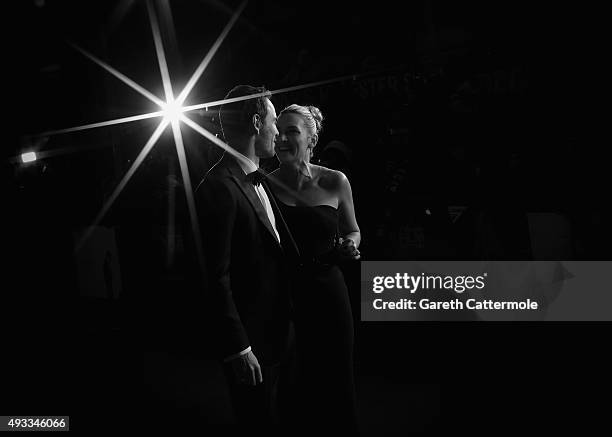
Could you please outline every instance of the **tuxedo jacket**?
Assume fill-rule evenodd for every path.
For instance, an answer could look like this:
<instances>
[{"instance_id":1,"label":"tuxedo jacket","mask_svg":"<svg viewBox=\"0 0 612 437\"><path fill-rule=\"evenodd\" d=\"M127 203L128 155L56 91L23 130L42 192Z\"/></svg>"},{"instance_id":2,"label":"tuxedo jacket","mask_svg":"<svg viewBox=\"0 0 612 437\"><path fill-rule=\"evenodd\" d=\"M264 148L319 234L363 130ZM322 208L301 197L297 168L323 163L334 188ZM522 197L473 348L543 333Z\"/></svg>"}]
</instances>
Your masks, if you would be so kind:
<instances>
[{"instance_id":1,"label":"tuxedo jacket","mask_svg":"<svg viewBox=\"0 0 612 437\"><path fill-rule=\"evenodd\" d=\"M206 268L205 313L214 330L215 346L219 359L244 351L249 345L261 364L277 364L286 350L290 318L289 263L298 256L295 244L266 182L262 183L270 200L275 216L276 225L281 241L277 240L264 207L252 183L246 181L244 172L232 156L225 154L206 175L196 190L196 203L200 220Z\"/></svg>"}]
</instances>

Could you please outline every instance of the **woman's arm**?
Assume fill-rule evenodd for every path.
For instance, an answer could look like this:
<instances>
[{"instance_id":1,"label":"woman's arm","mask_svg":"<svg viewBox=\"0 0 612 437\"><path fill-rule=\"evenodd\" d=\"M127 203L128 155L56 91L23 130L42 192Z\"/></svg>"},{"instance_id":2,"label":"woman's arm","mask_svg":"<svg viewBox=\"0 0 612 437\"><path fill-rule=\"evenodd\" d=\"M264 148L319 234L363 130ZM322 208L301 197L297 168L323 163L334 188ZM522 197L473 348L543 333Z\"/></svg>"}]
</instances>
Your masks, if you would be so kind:
<instances>
[{"instance_id":1,"label":"woman's arm","mask_svg":"<svg viewBox=\"0 0 612 437\"><path fill-rule=\"evenodd\" d=\"M356 219L350 183L347 177L342 172L337 172L339 176L338 194L339 202L338 206L339 210L339 228L342 239L341 251L351 258L359 259L359 251L357 250L361 241L361 234ZM349 240L353 241L352 245Z\"/></svg>"}]
</instances>

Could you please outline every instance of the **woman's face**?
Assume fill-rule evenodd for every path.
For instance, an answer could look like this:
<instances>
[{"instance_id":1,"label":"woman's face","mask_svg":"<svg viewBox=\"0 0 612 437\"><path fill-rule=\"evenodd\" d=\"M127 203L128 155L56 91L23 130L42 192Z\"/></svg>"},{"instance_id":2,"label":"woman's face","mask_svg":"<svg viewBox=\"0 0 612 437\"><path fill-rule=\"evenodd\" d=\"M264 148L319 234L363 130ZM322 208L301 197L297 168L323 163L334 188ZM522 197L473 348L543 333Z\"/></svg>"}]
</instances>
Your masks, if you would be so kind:
<instances>
[{"instance_id":1,"label":"woman's face","mask_svg":"<svg viewBox=\"0 0 612 437\"><path fill-rule=\"evenodd\" d=\"M276 153L280 161L285 164L292 163L298 164L304 161L308 161L310 157L310 149L312 138L311 134L308 128L305 124L303 117L294 113L281 114L277 122L277 126L279 133L276 141L275 148Z\"/></svg>"}]
</instances>

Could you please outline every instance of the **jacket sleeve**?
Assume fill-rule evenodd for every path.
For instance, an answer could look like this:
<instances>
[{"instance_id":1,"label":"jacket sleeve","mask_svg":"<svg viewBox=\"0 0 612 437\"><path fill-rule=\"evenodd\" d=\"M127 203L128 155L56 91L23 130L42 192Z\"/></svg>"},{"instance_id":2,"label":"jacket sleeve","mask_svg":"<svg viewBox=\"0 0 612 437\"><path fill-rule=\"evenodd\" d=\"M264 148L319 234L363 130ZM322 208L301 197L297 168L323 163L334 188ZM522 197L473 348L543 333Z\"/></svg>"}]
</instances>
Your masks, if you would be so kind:
<instances>
[{"instance_id":1,"label":"jacket sleeve","mask_svg":"<svg viewBox=\"0 0 612 437\"><path fill-rule=\"evenodd\" d=\"M233 231L236 220L237 204L234 194L227 185L228 181L212 178L204 181L197 191L199 217L203 224L201 231L206 261L207 287L206 293L207 313L211 319L213 328L218 330L215 336L218 342L217 347L220 358L227 357L240 352L249 347L249 340L237 310L233 296L230 275L230 269Z\"/></svg>"}]
</instances>

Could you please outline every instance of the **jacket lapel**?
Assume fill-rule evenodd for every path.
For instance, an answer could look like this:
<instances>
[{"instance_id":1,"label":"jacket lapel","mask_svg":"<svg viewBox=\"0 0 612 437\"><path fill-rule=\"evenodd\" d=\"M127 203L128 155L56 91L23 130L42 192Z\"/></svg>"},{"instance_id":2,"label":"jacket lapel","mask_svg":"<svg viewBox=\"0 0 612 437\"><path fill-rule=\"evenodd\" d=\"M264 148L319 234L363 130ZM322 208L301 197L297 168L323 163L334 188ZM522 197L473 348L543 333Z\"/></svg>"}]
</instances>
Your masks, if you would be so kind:
<instances>
[{"instance_id":1,"label":"jacket lapel","mask_svg":"<svg viewBox=\"0 0 612 437\"><path fill-rule=\"evenodd\" d=\"M258 195L255 190L255 188L251 183L244 180L244 173L240 167L234 162L227 167L231 174L231 179L234 181L250 203L256 214L261 222L271 235L280 247L280 243L278 240L270 222L266 211Z\"/></svg>"},{"instance_id":2,"label":"jacket lapel","mask_svg":"<svg viewBox=\"0 0 612 437\"><path fill-rule=\"evenodd\" d=\"M286 252L292 252L294 257L299 260L300 256L300 253L296 243L275 199L266 181L265 180L262 184L269 198L275 216L277 229L281 237L282 245Z\"/></svg>"}]
</instances>

